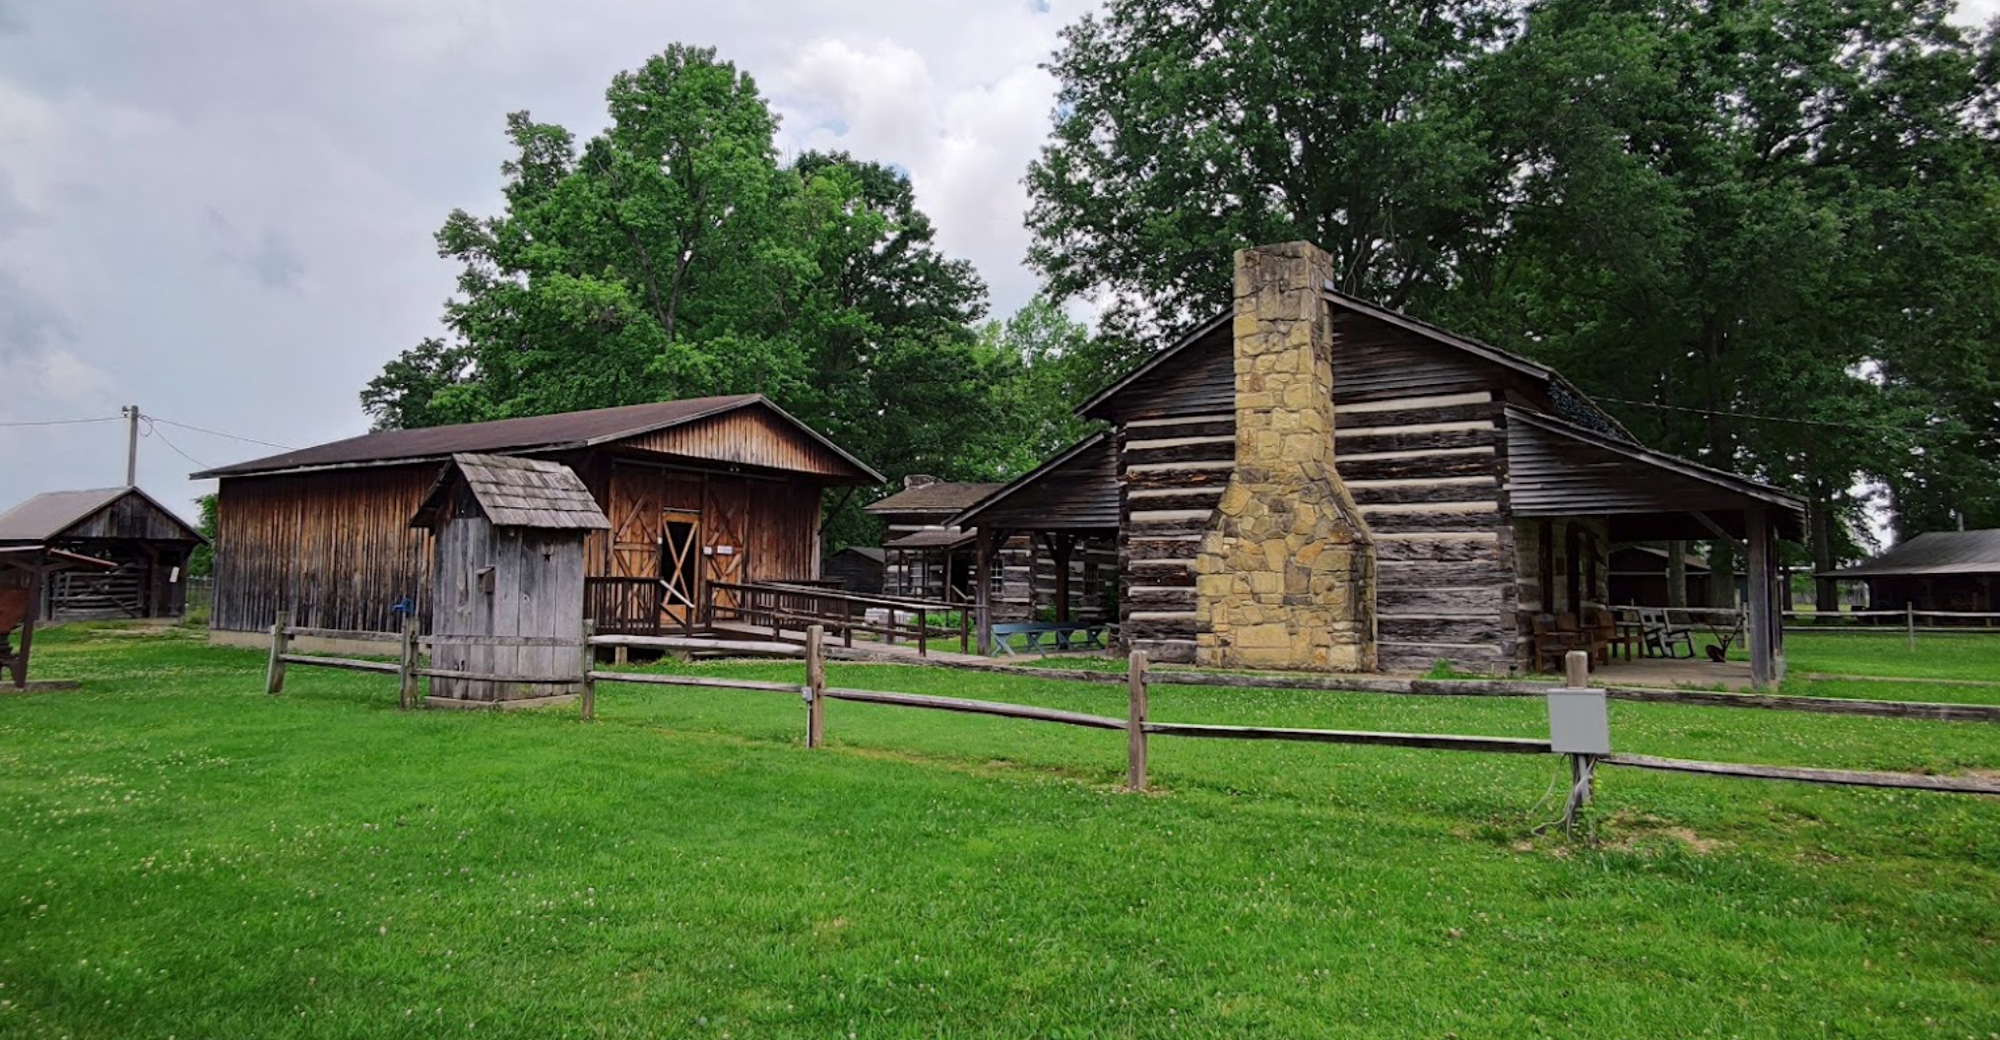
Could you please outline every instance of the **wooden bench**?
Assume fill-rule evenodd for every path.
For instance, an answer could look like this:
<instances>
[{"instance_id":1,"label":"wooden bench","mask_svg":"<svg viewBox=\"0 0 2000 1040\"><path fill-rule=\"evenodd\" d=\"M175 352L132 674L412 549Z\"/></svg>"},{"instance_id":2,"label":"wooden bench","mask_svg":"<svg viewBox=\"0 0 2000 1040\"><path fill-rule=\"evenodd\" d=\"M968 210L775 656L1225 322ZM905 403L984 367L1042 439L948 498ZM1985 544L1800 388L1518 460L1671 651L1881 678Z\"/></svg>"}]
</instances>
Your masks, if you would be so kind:
<instances>
[{"instance_id":1,"label":"wooden bench","mask_svg":"<svg viewBox=\"0 0 2000 1040\"><path fill-rule=\"evenodd\" d=\"M1013 655L1019 653L1013 648L1011 636L1024 636L1027 652L1038 652L1102 649L1106 648L1104 637L1107 627L1105 623L1073 623L1017 622L996 624L992 628L995 653ZM1045 648L1041 642L1045 636L1053 638L1053 645ZM1082 635L1082 646L1076 646L1077 635Z\"/></svg>"}]
</instances>

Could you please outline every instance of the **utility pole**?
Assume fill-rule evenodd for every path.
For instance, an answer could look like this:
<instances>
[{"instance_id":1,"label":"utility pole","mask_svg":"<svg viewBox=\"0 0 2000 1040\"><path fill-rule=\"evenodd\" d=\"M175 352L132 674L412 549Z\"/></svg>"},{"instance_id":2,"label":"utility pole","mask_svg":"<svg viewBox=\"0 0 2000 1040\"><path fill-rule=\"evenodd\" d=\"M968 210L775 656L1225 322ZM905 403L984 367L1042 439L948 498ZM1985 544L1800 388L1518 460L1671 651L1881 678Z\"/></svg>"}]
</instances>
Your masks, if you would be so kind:
<instances>
[{"instance_id":1,"label":"utility pole","mask_svg":"<svg viewBox=\"0 0 2000 1040\"><path fill-rule=\"evenodd\" d=\"M126 487L136 487L137 459L139 432L140 411L137 405L123 406L122 413L128 421L128 452L126 468Z\"/></svg>"}]
</instances>

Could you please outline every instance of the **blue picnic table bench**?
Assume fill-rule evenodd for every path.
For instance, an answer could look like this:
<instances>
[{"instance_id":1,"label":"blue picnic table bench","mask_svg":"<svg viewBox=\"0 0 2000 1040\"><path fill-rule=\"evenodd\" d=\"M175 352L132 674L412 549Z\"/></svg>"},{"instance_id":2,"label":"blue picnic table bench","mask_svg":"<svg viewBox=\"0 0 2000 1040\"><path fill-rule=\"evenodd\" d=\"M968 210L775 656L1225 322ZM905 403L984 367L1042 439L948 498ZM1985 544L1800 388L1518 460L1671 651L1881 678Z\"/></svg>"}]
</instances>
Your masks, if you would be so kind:
<instances>
[{"instance_id":1,"label":"blue picnic table bench","mask_svg":"<svg viewBox=\"0 0 2000 1040\"><path fill-rule=\"evenodd\" d=\"M996 655L1003 654L1013 655L1019 653L1012 645L1012 636L1024 636L1026 652L1034 652L1105 649L1104 635L1108 627L1107 623L1073 623L1017 622L992 625L993 643ZM1045 637L1051 640L1052 645L1044 647L1043 642Z\"/></svg>"}]
</instances>

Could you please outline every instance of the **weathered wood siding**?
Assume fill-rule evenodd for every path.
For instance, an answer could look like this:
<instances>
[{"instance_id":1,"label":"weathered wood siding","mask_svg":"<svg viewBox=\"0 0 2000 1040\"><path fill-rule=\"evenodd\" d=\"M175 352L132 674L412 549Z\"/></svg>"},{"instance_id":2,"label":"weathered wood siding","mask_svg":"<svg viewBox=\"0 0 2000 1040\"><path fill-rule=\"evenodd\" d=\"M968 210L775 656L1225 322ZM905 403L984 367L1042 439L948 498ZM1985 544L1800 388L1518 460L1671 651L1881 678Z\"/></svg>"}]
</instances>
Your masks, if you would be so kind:
<instances>
[{"instance_id":1,"label":"weathered wood siding","mask_svg":"<svg viewBox=\"0 0 2000 1040\"><path fill-rule=\"evenodd\" d=\"M626 449L682 458L718 462L838 478L851 473L854 467L837 453L762 407L736 409L710 418L618 442Z\"/></svg>"},{"instance_id":2,"label":"weathered wood siding","mask_svg":"<svg viewBox=\"0 0 2000 1040\"><path fill-rule=\"evenodd\" d=\"M105 539L142 540L194 544L196 535L180 520L158 509L140 495L130 492L65 529L58 537L58 541Z\"/></svg>"},{"instance_id":3,"label":"weathered wood siding","mask_svg":"<svg viewBox=\"0 0 2000 1040\"><path fill-rule=\"evenodd\" d=\"M432 556L429 533L409 527L409 521L438 475L440 466L427 463L409 466L377 467L292 475L224 478L219 487L212 628L231 631L252 631L268 628L279 610L292 610L295 625L345 631L392 632L401 627L394 605L410 597L427 613Z\"/></svg>"},{"instance_id":4,"label":"weathered wood siding","mask_svg":"<svg viewBox=\"0 0 2000 1040\"><path fill-rule=\"evenodd\" d=\"M584 562L583 531L493 527L481 516L459 516L444 522L436 537L435 573L438 577L431 624L435 668L516 677L561 678L577 674L581 650ZM432 679L432 696L459 700L500 701L564 695L579 692L579 684L542 684L441 678ZM492 568L490 592L480 573ZM555 639L569 645L549 645Z\"/></svg>"},{"instance_id":5,"label":"weathered wood siding","mask_svg":"<svg viewBox=\"0 0 2000 1040\"><path fill-rule=\"evenodd\" d=\"M1517 635L1513 667L1524 672L1533 669L1532 625L1537 614L1556 620L1567 614L1583 621L1591 610L1610 606L1610 529L1605 517L1515 519L1511 525L1516 551L1515 595L1517 603Z\"/></svg>"}]
</instances>

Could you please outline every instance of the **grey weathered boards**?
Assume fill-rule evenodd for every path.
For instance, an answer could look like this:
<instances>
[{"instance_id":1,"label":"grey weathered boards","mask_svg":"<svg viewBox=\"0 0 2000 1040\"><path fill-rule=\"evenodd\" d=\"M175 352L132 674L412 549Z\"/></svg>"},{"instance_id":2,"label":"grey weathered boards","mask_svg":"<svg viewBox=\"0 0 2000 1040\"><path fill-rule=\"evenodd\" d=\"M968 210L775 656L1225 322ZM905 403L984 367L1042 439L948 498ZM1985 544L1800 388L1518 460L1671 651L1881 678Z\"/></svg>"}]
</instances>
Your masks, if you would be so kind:
<instances>
[{"instance_id":1,"label":"grey weathered boards","mask_svg":"<svg viewBox=\"0 0 2000 1040\"><path fill-rule=\"evenodd\" d=\"M497 702L568 695L581 692L579 661L583 637L584 547L589 532L609 529L609 523L580 479L561 463L512 457L460 454L452 458L411 523L432 530L435 558L432 598L432 671L459 675L433 675L431 697L458 701Z\"/></svg>"}]
</instances>

